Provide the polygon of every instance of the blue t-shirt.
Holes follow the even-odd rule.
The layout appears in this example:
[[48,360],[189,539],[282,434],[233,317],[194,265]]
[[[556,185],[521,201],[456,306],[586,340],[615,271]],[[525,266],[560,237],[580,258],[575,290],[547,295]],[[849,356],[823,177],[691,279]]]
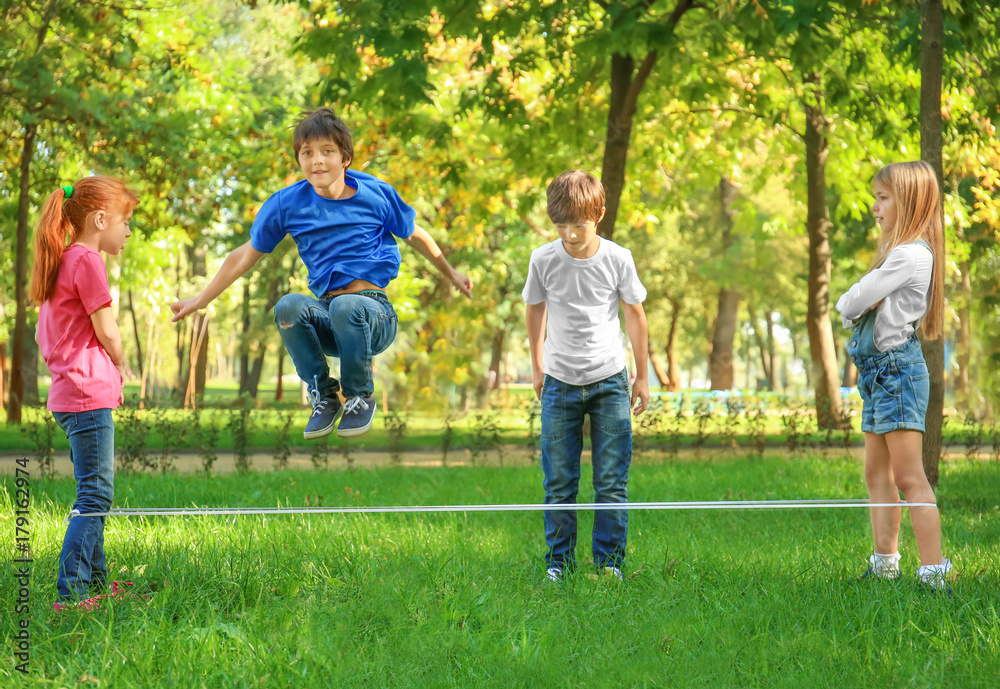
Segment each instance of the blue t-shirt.
[[252,247],[261,253],[270,253],[287,234],[291,235],[308,270],[310,290],[319,297],[328,291],[341,288],[358,278],[383,288],[398,275],[401,258],[394,236],[404,239],[413,234],[415,227],[415,211],[405,203],[391,185],[367,173],[348,170],[345,175],[345,183],[357,191],[348,199],[335,200],[319,196],[306,179],[278,191],[265,201],[255,219],[249,235]]

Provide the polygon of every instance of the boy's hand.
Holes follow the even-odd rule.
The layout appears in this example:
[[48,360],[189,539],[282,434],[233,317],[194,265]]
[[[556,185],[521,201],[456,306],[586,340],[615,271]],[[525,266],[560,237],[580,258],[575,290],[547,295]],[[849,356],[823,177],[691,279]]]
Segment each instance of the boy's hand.
[[644,378],[636,377],[632,387],[632,394],[630,404],[634,415],[637,416],[644,412],[647,408],[650,397],[648,379]]
[[464,295],[471,298],[472,282],[469,277],[453,269],[449,277],[453,285]]
[[179,300],[170,306],[171,310],[174,314],[171,322],[176,322],[197,311],[203,308],[199,303],[199,296]]
[[544,373],[540,371],[533,371],[532,377],[533,381],[533,386],[536,396],[540,400],[541,398],[541,393],[544,381]]

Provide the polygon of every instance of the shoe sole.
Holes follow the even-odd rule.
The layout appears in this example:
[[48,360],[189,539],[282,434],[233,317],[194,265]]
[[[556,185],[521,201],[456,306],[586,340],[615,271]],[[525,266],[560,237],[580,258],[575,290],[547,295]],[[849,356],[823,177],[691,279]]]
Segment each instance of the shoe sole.
[[374,401],[372,404],[372,413],[370,421],[366,426],[344,430],[338,428],[337,433],[338,437],[346,438],[359,436],[365,434],[371,427],[375,417],[375,413],[377,412],[377,405]]
[[342,414],[344,408],[341,408],[336,414],[329,426],[319,430],[313,431],[304,431],[303,435],[306,440],[318,439],[327,436],[332,433],[336,426],[336,425]]

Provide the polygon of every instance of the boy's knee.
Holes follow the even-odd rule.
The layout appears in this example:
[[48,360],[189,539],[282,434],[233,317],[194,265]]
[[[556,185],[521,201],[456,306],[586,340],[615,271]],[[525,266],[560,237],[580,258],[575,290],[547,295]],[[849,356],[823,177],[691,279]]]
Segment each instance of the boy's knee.
[[289,294],[284,296],[279,300],[274,309],[275,322],[280,329],[288,329],[294,326],[299,320],[302,313],[308,302],[308,298],[303,295],[297,294]]

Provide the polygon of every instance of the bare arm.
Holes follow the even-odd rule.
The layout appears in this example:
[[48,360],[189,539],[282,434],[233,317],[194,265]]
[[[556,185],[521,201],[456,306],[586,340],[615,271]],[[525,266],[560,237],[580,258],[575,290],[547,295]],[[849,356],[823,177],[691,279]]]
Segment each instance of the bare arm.
[[630,405],[634,410],[634,415],[639,415],[648,407],[649,395],[648,368],[648,330],[647,321],[642,304],[627,304],[623,302],[623,309],[625,317],[626,328],[632,347],[636,364],[636,376],[633,387]]
[[407,244],[430,261],[459,291],[467,297],[471,297],[472,282],[467,276],[458,272],[451,266],[434,240],[425,230],[417,226],[412,235],[404,240]]
[[92,313],[91,320],[98,340],[102,346],[108,353],[113,363],[120,373],[123,392],[125,380],[133,377],[132,373],[125,365],[123,348],[119,329],[116,323],[110,306],[105,306]]
[[547,315],[546,302],[541,302],[537,304],[527,304],[526,309],[526,320],[532,365],[533,386],[537,396],[540,400],[542,385],[544,378],[542,367],[543,363],[542,346]]
[[233,250],[226,259],[216,275],[208,285],[199,295],[178,301],[170,306],[175,316],[171,320],[175,322],[193,313],[206,307],[240,277],[249,271],[264,254],[254,249],[249,240],[248,242]]

